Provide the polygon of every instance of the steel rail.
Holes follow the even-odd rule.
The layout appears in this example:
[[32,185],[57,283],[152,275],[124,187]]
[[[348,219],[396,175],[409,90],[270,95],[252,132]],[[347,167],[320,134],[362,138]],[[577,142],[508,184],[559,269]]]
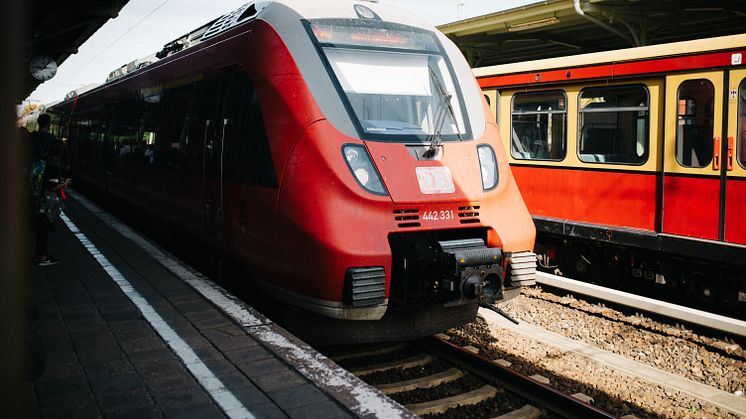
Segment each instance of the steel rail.
[[463,367],[472,373],[492,382],[496,382],[500,385],[532,401],[537,401],[553,411],[566,417],[577,418],[616,418],[617,416],[563,392],[555,388],[526,376],[510,368],[504,367],[480,355],[445,340],[432,336],[421,341],[423,346],[434,354]]
[[746,337],[746,322],[736,319],[661,301],[580,281],[541,272],[537,272],[536,283],[549,286],[588,296],[643,311],[656,314],[688,323],[709,328],[742,337]]

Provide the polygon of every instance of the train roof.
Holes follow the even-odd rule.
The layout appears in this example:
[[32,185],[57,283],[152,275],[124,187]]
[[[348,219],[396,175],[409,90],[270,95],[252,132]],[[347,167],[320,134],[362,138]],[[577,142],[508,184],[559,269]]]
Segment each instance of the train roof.
[[[237,26],[262,17],[264,10],[276,5],[282,5],[292,10],[304,19],[331,18],[361,18],[360,6],[372,11],[379,18],[386,21],[420,27],[425,27],[437,32],[431,24],[411,13],[398,8],[379,4],[368,0],[317,0],[313,1],[301,0],[271,0],[246,3],[238,8],[215,19],[191,31],[164,45],[160,51],[144,59],[135,60],[112,70],[106,82],[115,80],[166,57],[187,49]],[[346,3],[350,7],[340,7]]]
[[746,47],[746,34],[724,36],[641,47],[614,50],[562,57],[545,59],[477,68],[473,69],[474,76],[478,77],[527,72],[541,70],[566,68],[602,64],[615,63],[648,59],[726,50]]

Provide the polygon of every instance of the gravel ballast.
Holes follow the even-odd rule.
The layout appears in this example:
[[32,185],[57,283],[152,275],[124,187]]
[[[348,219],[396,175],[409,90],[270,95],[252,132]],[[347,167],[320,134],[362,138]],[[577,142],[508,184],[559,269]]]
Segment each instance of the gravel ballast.
[[665,324],[640,316],[626,316],[621,312],[591,304],[572,297],[562,297],[536,289],[530,289],[527,293],[505,304],[501,308],[517,318],[550,331],[651,366],[732,393],[743,392],[746,385],[746,354],[739,346],[696,334],[683,328]]
[[[480,317],[475,323],[447,331],[455,344],[476,346],[482,355],[491,359],[505,359],[511,362],[513,368],[526,375],[540,374],[550,379],[552,386],[570,394],[581,392],[595,399],[595,405],[621,416],[631,414],[640,417],[735,417],[726,411],[711,405],[704,405],[692,397],[627,374],[582,356],[558,350],[554,347],[486,322]],[[647,358],[649,365],[680,375],[679,371],[687,371],[694,376],[699,362],[701,371],[716,371],[720,376],[708,373],[701,374],[706,383],[717,383],[734,392],[743,382],[743,367],[740,349],[727,344],[728,351],[720,349],[705,337],[699,337],[680,328],[668,325],[649,325],[641,330],[632,323],[648,321],[636,316],[627,323],[616,321],[597,314],[602,311],[614,317],[613,310],[605,308],[582,311],[556,302],[546,301],[552,298],[563,299],[567,305],[572,303],[565,297],[531,297],[523,295],[501,306],[511,316],[576,340],[643,362]],[[671,329],[669,333],[656,331],[657,326],[661,331]],[[621,319],[628,317],[618,312]],[[543,291],[529,290],[529,293]]]

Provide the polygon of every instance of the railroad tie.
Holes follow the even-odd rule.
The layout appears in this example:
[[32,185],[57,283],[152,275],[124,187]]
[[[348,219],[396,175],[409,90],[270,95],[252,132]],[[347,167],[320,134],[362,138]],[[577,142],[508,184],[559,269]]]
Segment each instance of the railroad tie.
[[531,405],[527,404],[519,409],[513,411],[494,418],[492,419],[535,419],[539,418],[543,414],[541,410]]
[[381,364],[349,368],[348,371],[357,376],[363,376],[382,371],[399,368],[405,369],[428,364],[433,360],[432,356],[422,353],[417,355],[404,359]]
[[360,358],[370,356],[381,355],[391,353],[402,349],[406,347],[406,345],[401,343],[394,345],[390,345],[369,350],[361,351],[352,351],[342,352],[335,354],[329,355],[328,358],[337,363],[344,360],[355,358]]
[[419,416],[430,414],[435,414],[442,413],[451,408],[457,407],[461,405],[469,405],[476,404],[493,397],[497,394],[502,391],[490,385],[484,385],[484,386],[466,393],[441,399],[426,402],[404,405],[407,409]]
[[388,395],[412,390],[420,388],[431,388],[447,382],[453,381],[460,378],[464,375],[463,372],[455,368],[451,368],[445,371],[427,376],[408,380],[391,383],[377,385],[376,387],[383,393]]

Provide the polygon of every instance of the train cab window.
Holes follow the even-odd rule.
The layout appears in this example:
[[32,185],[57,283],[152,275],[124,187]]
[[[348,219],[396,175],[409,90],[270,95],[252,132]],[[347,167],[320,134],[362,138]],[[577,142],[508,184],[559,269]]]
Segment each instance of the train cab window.
[[559,161],[564,159],[566,154],[567,132],[567,120],[566,97],[563,91],[547,91],[545,92],[532,92],[515,94],[512,101],[511,118],[511,155],[516,159],[547,160]]
[[713,151],[712,145],[713,129],[714,85],[708,80],[702,79],[684,81],[679,87],[677,97],[676,157],[680,165],[687,167],[705,167],[711,163]]
[[746,168],[746,79],[741,82],[739,87],[738,94],[739,99],[738,104],[738,109],[737,146],[736,151],[737,155],[737,159],[742,168]]
[[[450,61],[433,33],[408,26],[378,21],[372,19],[361,22],[340,19],[309,22],[309,30],[318,45],[351,118],[362,138],[370,140],[393,141],[430,141],[436,137],[443,141],[458,141],[472,138],[471,123],[467,110],[481,109],[481,101],[476,101],[462,89]],[[468,108],[464,98],[470,99]]]
[[582,89],[579,99],[579,133],[578,156],[581,161],[591,163],[630,164],[641,165],[648,159],[649,129],[649,94],[646,87],[639,85],[626,85],[622,86],[597,87]]

